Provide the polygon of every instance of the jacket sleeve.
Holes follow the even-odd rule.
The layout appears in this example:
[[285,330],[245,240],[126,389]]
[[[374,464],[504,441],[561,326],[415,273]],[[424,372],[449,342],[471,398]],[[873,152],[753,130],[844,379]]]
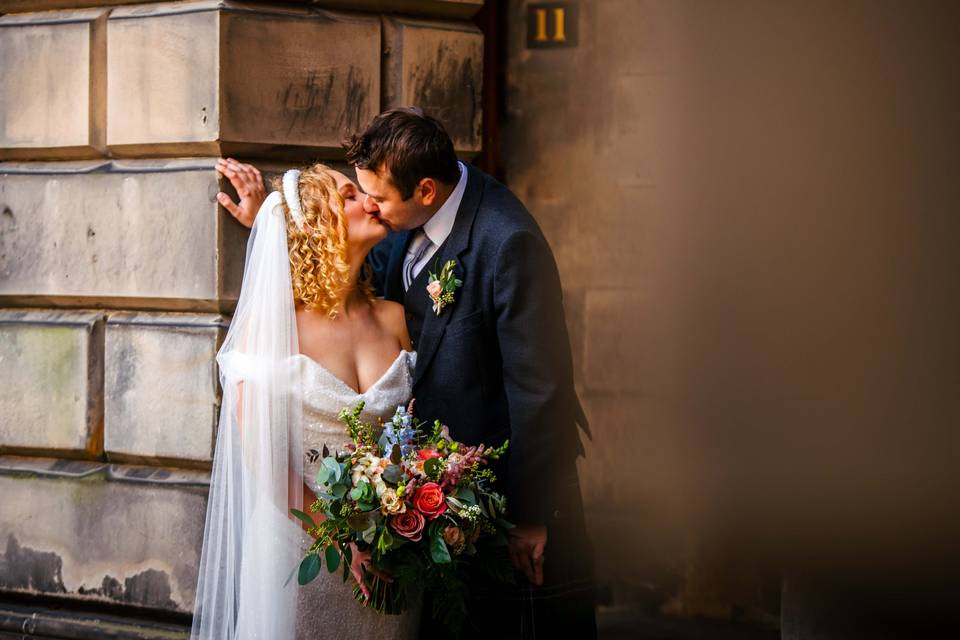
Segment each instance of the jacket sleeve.
[[497,337],[503,362],[504,387],[508,403],[511,437],[507,467],[506,489],[509,516],[518,524],[547,524],[553,518],[567,488],[561,480],[575,472],[575,457],[582,451],[576,425],[580,412],[573,385],[572,360],[563,306],[560,279],[553,255],[543,235],[530,231],[519,231],[509,236],[500,246],[496,262],[494,301]]
[[366,263],[372,272],[372,281],[376,295],[380,298],[384,296],[386,281],[388,273],[389,260],[393,245],[394,237],[393,233],[373,247],[367,256]]

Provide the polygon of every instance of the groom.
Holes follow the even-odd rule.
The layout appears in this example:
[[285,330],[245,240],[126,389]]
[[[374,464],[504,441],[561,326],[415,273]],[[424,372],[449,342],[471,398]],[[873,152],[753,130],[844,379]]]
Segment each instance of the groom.
[[[465,637],[532,638],[558,633],[584,638],[596,637],[591,553],[586,535],[575,461],[583,451],[576,426],[588,427],[574,390],[570,348],[562,304],[560,280],[552,252],[534,219],[507,188],[474,167],[458,162],[451,139],[441,124],[414,107],[385,111],[347,142],[346,155],[366,196],[363,206],[393,232],[370,256],[380,294],[404,305],[409,331],[418,355],[414,381],[417,414],[426,419],[439,419],[450,426],[452,437],[468,444],[510,442],[509,452],[496,469],[513,523],[509,545],[510,560],[520,573],[517,586],[472,584]],[[239,206],[222,193],[217,198],[240,221],[250,227],[265,194],[259,174],[253,167],[225,159],[218,166],[242,196]],[[447,261],[455,262],[454,273],[463,283],[449,305],[436,312],[427,290],[431,278]],[[430,624],[431,603],[425,603],[421,638],[444,638],[440,625]]]

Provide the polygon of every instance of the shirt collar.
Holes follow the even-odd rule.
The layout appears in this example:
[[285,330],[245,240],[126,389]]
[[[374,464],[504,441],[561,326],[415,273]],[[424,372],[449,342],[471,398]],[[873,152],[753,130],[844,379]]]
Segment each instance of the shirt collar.
[[423,226],[423,231],[435,246],[440,247],[450,234],[453,228],[457,213],[464,195],[466,186],[468,173],[463,163],[458,161],[458,165],[460,172],[460,177],[456,186],[442,206]]

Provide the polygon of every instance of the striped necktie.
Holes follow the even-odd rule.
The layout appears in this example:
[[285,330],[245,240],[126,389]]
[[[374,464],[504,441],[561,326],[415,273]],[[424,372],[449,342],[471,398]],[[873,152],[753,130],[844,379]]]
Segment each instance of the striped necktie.
[[407,255],[403,268],[403,281],[404,291],[408,290],[417,274],[414,273],[415,266],[419,263],[428,249],[433,246],[433,243],[427,235],[423,232],[422,227],[416,230],[413,245]]

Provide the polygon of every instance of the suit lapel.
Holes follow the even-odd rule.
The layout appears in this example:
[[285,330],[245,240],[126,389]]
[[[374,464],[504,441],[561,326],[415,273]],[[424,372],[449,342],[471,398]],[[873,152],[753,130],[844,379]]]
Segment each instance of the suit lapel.
[[[448,260],[456,260],[469,246],[471,232],[483,190],[483,174],[470,165],[466,165],[468,175],[466,188],[449,237],[437,251],[426,269],[436,272]],[[433,310],[431,305],[426,312],[421,333],[414,379],[415,386],[429,367],[440,343],[444,330],[463,294],[462,288],[457,291],[453,305],[443,310],[439,316]],[[466,283],[464,266],[459,260],[455,270],[456,276]],[[415,291],[414,295],[421,295]]]

